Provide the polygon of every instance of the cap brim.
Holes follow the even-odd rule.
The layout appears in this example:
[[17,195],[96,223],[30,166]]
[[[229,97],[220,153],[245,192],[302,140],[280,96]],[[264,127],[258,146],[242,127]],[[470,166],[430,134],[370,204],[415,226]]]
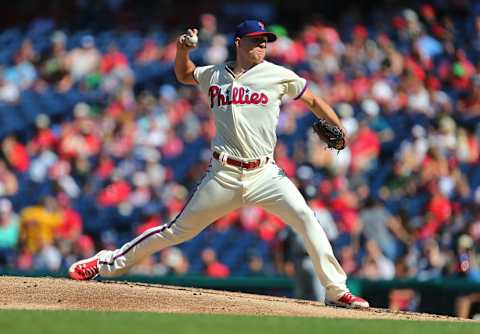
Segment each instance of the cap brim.
[[267,41],[268,43],[276,41],[277,37],[274,33],[270,32],[254,32],[247,34],[242,37],[252,37],[261,36],[265,36],[267,37]]

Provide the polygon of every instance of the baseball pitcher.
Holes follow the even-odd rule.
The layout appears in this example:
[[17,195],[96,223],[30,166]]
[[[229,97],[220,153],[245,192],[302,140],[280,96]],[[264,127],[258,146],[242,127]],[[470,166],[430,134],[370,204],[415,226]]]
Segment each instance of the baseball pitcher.
[[198,86],[208,99],[208,104],[214,116],[216,127],[216,135],[211,144],[212,154],[211,165],[194,193],[178,216],[170,223],[150,229],[118,249],[111,251],[103,250],[91,258],[74,263],[69,270],[70,278],[77,280],[89,280],[98,276],[109,277],[123,274],[143,258],[166,247],[191,239],[214,221],[231,211],[246,206],[259,206],[282,219],[301,235],[308,253],[314,264],[316,273],[326,290],[326,303],[349,308],[369,308],[368,302],[350,293],[346,286],[346,275],[336,259],[331,246],[320,224],[295,185],[276,164],[273,155],[276,142],[276,133],[281,101],[284,96],[302,101],[321,121],[317,122],[314,129],[330,148],[341,149],[345,146],[344,132],[339,119],[332,108],[308,89],[306,81],[290,70],[265,60],[267,44],[276,40],[276,35],[265,30],[263,23],[255,20],[246,20],[237,27],[234,42],[236,50],[236,60],[224,64],[198,67],[189,59],[189,52],[197,46],[197,29],[192,29],[178,38],[175,65],[175,74],[180,83]]

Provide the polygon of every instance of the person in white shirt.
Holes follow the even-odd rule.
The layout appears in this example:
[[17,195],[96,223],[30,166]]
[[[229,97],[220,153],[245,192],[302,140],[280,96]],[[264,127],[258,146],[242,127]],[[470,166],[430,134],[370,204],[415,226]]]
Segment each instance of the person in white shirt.
[[[153,228],[116,250],[99,252],[95,257],[77,262],[70,269],[70,277],[77,280],[92,279],[98,275],[108,277],[122,274],[143,258],[166,247],[191,239],[215,220],[238,208],[252,206],[258,206],[281,218],[303,237],[306,249],[314,264],[315,270],[326,291],[326,303],[349,308],[369,308],[368,302],[350,293],[346,286],[346,275],[336,259],[331,246],[320,224],[295,185],[275,163],[273,154],[276,143],[276,130],[282,97],[286,96],[303,101],[317,117],[321,117],[342,128],[341,122],[331,107],[307,88],[307,82],[292,71],[265,60],[267,44],[277,39],[274,34],[265,30],[263,23],[255,20],[246,20],[237,27],[235,38],[236,61],[210,66],[198,67],[189,59],[189,52],[197,45],[189,43],[190,39],[183,35],[177,40],[177,52],[175,62],[175,73],[179,82],[198,86],[208,97],[208,104],[215,117],[216,133],[211,146],[213,153],[210,167],[194,193],[176,219],[165,225]],[[199,31],[195,29],[189,29],[188,34],[195,37]]]
[[86,76],[94,72],[98,69],[101,59],[101,55],[95,46],[94,38],[90,35],[85,35],[87,36],[82,37],[81,43],[81,47],[76,48],[69,52],[66,58],[66,66],[75,82],[81,80]]

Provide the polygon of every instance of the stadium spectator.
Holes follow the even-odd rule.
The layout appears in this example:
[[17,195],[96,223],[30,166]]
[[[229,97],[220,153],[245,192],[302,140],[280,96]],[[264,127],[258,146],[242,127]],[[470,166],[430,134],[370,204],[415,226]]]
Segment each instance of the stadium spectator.
[[23,250],[30,254],[35,254],[45,247],[53,244],[55,237],[55,229],[62,225],[63,218],[62,214],[58,207],[58,204],[55,198],[51,196],[46,196],[42,202],[32,206],[24,208],[20,213],[21,230],[20,239]]
[[13,267],[20,232],[20,223],[18,215],[13,210],[11,202],[7,199],[3,198],[0,201],[0,268],[5,267]]
[[226,265],[222,263],[217,259],[217,255],[215,251],[211,248],[205,248],[201,253],[201,257],[204,267],[203,271],[206,276],[216,278],[225,278],[230,276],[230,269]]
[[25,145],[19,141],[13,136],[8,136],[3,139],[2,144],[2,151],[9,165],[16,171],[22,173],[27,171],[29,167],[30,163],[30,158],[28,155]]
[[199,37],[200,41],[209,44],[213,41],[214,38],[217,34],[217,20],[215,16],[213,14],[209,13],[205,13],[200,16],[200,22]]
[[423,254],[418,260],[417,267],[417,273],[416,277],[420,280],[424,280],[433,279],[441,277],[443,269],[446,264],[446,257],[442,253],[436,240],[434,239],[430,239],[425,242],[422,250]]
[[367,203],[364,204],[364,208],[360,212],[360,218],[363,228],[363,233],[366,238],[376,242],[375,247],[379,247],[389,260],[395,260],[397,256],[397,246],[395,238],[390,228],[393,218],[392,216],[381,203],[370,198]]
[[16,175],[9,170],[6,165],[5,162],[0,160],[0,196],[10,196],[15,195],[18,191],[18,183]]
[[457,253],[457,268],[456,272],[457,276],[461,277],[465,277],[470,280],[477,282],[480,282],[480,266],[477,259],[472,238],[468,234],[464,234],[458,237],[456,255]]
[[144,41],[142,48],[136,56],[135,61],[140,64],[149,64],[160,60],[162,57],[163,50],[162,49],[157,43],[154,39],[148,38]]
[[90,35],[86,35],[82,37],[81,43],[81,47],[76,48],[70,51],[67,56],[66,61],[66,67],[75,82],[84,79],[87,75],[95,73],[98,69],[101,60],[101,56],[98,50],[96,49],[94,37]]
[[69,241],[74,242],[80,238],[82,234],[83,226],[82,218],[78,212],[74,210],[71,206],[70,199],[66,193],[59,193],[57,196],[57,200],[62,217],[63,218],[61,224],[56,228],[54,233],[56,238],[58,238]]
[[46,82],[54,86],[61,91],[66,91],[71,87],[72,83],[71,79],[67,71],[66,65],[67,57],[67,48],[66,50],[67,37],[65,33],[61,31],[55,31],[52,35],[50,40],[51,42],[50,50],[45,53],[41,62],[40,75]]
[[3,70],[0,70],[0,102],[3,102],[14,105],[18,103],[20,95],[20,91],[16,85],[12,83],[5,80]]
[[394,278],[395,271],[393,262],[389,258],[385,257],[377,244],[374,240],[367,240],[365,246],[366,250],[366,254],[364,260],[365,265],[362,267],[362,271],[360,272],[360,276],[364,276],[371,279],[381,279],[388,280]]
[[182,252],[180,248],[175,247],[171,247],[164,250],[161,255],[161,263],[165,265],[167,269],[166,274],[183,275],[187,273],[189,269],[189,261]]
[[5,69],[4,75],[4,79],[9,82],[17,86],[19,89],[24,90],[30,88],[34,83],[38,76],[37,71],[33,63],[36,62],[37,55],[33,47],[31,40],[25,39],[22,43],[17,51],[13,57],[14,65]]

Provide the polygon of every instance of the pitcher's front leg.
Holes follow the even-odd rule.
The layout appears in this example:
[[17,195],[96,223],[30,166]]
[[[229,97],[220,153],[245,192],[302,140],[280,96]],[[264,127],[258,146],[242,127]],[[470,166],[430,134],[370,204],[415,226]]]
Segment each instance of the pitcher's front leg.
[[346,282],[346,275],[342,268],[335,257],[329,241],[323,229],[317,220],[313,211],[308,205],[298,189],[276,164],[273,163],[266,166],[267,167],[261,176],[251,186],[249,194],[249,204],[260,206],[281,219],[301,235],[306,249],[314,265],[316,273],[325,289],[328,298],[337,298],[347,291]]

